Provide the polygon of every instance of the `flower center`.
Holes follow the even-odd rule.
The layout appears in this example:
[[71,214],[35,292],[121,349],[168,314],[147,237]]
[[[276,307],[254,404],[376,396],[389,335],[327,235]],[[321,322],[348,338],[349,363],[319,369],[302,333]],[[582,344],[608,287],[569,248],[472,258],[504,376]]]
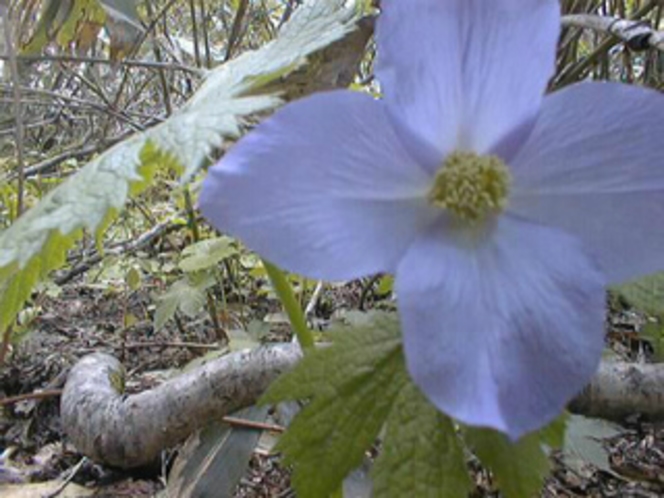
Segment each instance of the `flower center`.
[[511,179],[510,173],[504,162],[496,156],[481,156],[468,152],[454,152],[447,157],[435,176],[433,185],[428,195],[428,200],[435,206],[449,211],[458,218],[463,221],[473,224],[483,220],[490,214],[498,213],[504,209],[507,201]]

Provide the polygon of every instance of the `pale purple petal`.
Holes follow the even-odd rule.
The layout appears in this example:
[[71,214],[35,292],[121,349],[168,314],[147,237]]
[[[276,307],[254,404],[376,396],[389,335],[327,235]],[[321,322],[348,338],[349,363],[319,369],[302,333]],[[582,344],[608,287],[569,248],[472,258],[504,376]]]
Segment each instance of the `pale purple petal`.
[[238,237],[259,254],[287,270],[322,279],[341,280],[384,271],[393,271],[403,253],[421,228],[430,222],[437,213],[424,200],[430,181],[429,174],[417,165],[405,150],[386,116],[383,103],[361,93],[340,91],[315,96],[290,104],[265,121],[233,147],[218,164],[211,169],[203,185],[199,203],[203,214],[218,229]]
[[496,151],[509,156],[511,149],[505,145],[517,128],[527,128],[536,115],[548,80],[554,69],[556,41],[559,35],[559,1],[553,0],[382,0],[382,11],[377,24],[378,55],[376,73],[393,117],[404,132],[417,136],[426,150],[421,155],[427,163],[455,149],[466,149],[481,153]]
[[664,215],[664,96],[651,90],[613,83],[582,83],[552,94],[545,99],[539,119],[529,139],[512,163],[515,180],[513,198],[508,209],[532,220],[561,228],[579,237],[594,254],[612,284],[664,269],[664,231],[661,226]]
[[397,270],[396,285],[408,368],[416,383],[439,409],[465,424],[492,427],[516,438],[549,422],[562,411],[566,403],[589,381],[599,362],[603,346],[604,298],[603,278],[576,239],[562,232],[504,216],[481,237],[475,238],[436,223],[413,244]]

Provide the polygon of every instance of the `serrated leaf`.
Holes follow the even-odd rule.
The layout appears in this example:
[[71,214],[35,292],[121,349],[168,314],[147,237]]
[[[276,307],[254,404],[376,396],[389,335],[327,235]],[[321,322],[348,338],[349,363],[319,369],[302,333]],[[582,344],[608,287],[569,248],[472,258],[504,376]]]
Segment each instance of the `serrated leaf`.
[[451,420],[435,409],[424,397],[414,384],[406,382],[395,402],[387,422],[382,452],[376,462],[373,474],[375,495],[384,498],[411,496],[437,498],[458,498],[467,496],[472,486],[465,463],[464,453]]
[[638,279],[615,287],[614,290],[622,295],[630,304],[639,309],[654,315],[664,315],[664,271]]
[[184,313],[187,317],[194,318],[203,308],[206,301],[206,294],[204,290],[199,287],[191,286],[187,281],[178,281],[165,296],[166,299],[173,299],[178,301],[178,309]]
[[[332,45],[335,51],[349,39],[353,42],[359,15],[354,7],[341,0],[307,2],[298,9],[277,38],[255,52],[247,53],[207,74],[206,81],[187,104],[162,124],[125,140],[94,159],[56,188],[0,235],[0,332],[6,330],[30,294],[35,284],[64,263],[65,255],[85,229],[98,236],[102,230],[124,206],[130,196],[139,194],[149,183],[151,176],[158,168],[170,168],[184,172],[184,180],[189,179],[205,162],[210,152],[221,145],[224,139],[239,137],[243,116],[272,110],[283,101],[277,95],[288,89],[292,72],[305,81],[318,82],[326,74],[321,72],[321,57],[334,66],[339,61],[325,51]],[[323,82],[331,89],[338,81],[334,80]],[[298,87],[300,91],[312,91],[320,88]],[[316,67],[309,67],[312,56],[316,61]],[[356,55],[362,56],[362,46]]]
[[200,241],[189,246],[183,250],[183,258],[179,264],[179,268],[186,272],[192,272],[204,270],[217,266],[222,261],[226,259],[239,254],[239,251],[235,245],[234,241],[229,237],[224,236]]
[[[333,345],[307,352],[301,362],[271,385],[261,402],[275,403],[295,399],[309,400],[276,447],[284,453],[285,462],[294,467],[292,482],[298,495],[304,498],[327,496],[338,490],[345,475],[361,464],[364,452],[370,448],[383,425],[387,422],[382,451],[377,463],[375,489],[376,496],[426,496],[448,498],[465,498],[470,488],[463,451],[451,420],[429,403],[409,378],[402,353],[397,314],[377,312],[370,323],[331,333]],[[565,425],[562,417],[538,433],[530,434],[512,445],[503,434],[488,430],[469,428],[465,430],[465,442],[492,471],[504,496],[508,498],[528,498],[540,489],[550,467],[543,446],[556,447],[560,444]]]
[[308,399],[317,396],[332,395],[350,379],[369,376],[374,368],[386,358],[401,348],[401,342],[398,319],[395,315],[377,311],[374,316],[374,320],[362,327],[332,331],[327,335],[333,342],[332,347],[316,350],[304,357],[292,371],[276,380],[262,398],[262,403],[274,403],[295,399]]
[[158,305],[155,312],[154,323],[155,330],[160,330],[175,314],[179,310],[187,316],[192,317],[196,316],[203,308],[206,302],[206,294],[204,286],[192,285],[189,279],[185,278],[175,282],[166,293],[160,296]]
[[399,391],[407,380],[405,373],[398,332],[398,318],[385,316],[372,326],[339,334],[331,347],[311,352],[288,374],[280,378],[271,386],[262,401],[271,403],[296,398],[314,398],[296,417],[276,448],[284,453],[286,463],[294,465],[292,484],[301,498],[328,496],[341,486],[344,477],[363,462],[364,453],[375,440]]
[[467,428],[465,432],[465,440],[483,464],[491,470],[494,476],[498,487],[506,498],[531,498],[541,490],[545,477],[550,473],[550,463],[544,452],[540,434],[534,433],[523,437],[515,443],[510,442],[506,436],[493,430],[487,429]]

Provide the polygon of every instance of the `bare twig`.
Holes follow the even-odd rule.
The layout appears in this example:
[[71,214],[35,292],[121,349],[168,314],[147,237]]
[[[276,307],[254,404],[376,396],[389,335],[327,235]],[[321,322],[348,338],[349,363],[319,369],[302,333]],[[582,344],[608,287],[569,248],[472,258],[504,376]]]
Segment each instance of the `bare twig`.
[[17,403],[23,401],[38,399],[44,399],[52,397],[57,397],[62,395],[63,389],[52,389],[50,390],[42,390],[33,392],[4,398],[0,399],[0,406],[6,406]]
[[[94,64],[111,65],[119,64],[121,66],[186,72],[198,76],[203,76],[203,72],[197,68],[175,63],[133,60],[125,59],[118,61],[113,61],[107,58],[84,56],[78,56],[55,54],[31,55],[25,55],[17,54],[15,58],[19,61],[30,62],[46,62],[50,61],[59,62],[84,63]],[[10,61],[10,54],[0,54],[0,60]]]
[[88,461],[87,457],[83,457],[74,467],[69,470],[67,476],[57,488],[52,492],[42,496],[42,498],[55,498],[60,495],[71,482],[76,475],[87,461]]
[[[592,67],[614,46],[621,41],[615,37],[609,37],[601,43],[586,57],[571,65],[559,74],[552,85],[552,88],[559,88],[579,80],[584,76],[588,70]],[[651,0],[634,13],[632,17],[629,21],[634,22],[639,21],[653,11],[657,6],[658,0]]]
[[10,348],[10,341],[12,336],[13,328],[12,326],[9,326],[4,332],[0,346],[0,366],[4,365],[5,359]]
[[310,318],[314,312],[317,303],[324,288],[324,285],[322,281],[318,281],[310,299],[304,310],[305,317]]
[[285,432],[285,428],[279,425],[260,422],[239,418],[228,416],[222,418],[222,421],[229,424],[233,426],[249,428],[261,430],[265,430],[280,433]]
[[[134,349],[153,348],[180,348],[189,349],[212,350],[218,350],[221,346],[218,344],[209,344],[186,342],[171,341],[169,342],[153,342],[129,343],[125,345],[125,349],[130,350]],[[118,350],[121,346],[117,346],[113,347]]]
[[17,194],[16,217],[20,216],[23,212],[24,186],[25,181],[24,166],[24,142],[23,137],[24,133],[21,96],[21,90],[19,74],[15,48],[12,33],[13,31],[9,16],[8,10],[4,7],[0,12],[2,16],[2,22],[4,27],[5,41],[9,54],[9,65],[11,73],[14,103],[15,134],[18,180]]
[[241,36],[241,30],[248,5],[248,0],[241,0],[238,7],[232,26],[230,35],[229,35],[227,43],[227,48],[224,60],[227,61],[231,59],[235,47],[238,46]]
[[652,48],[664,51],[664,32],[654,30],[647,22],[628,20],[617,18],[587,14],[576,14],[572,15],[563,16],[561,24],[565,27],[575,27],[589,29],[613,35],[620,39],[631,49],[637,51]]
[[96,253],[67,272],[54,278],[54,282],[58,285],[63,285],[79,275],[85,272],[95,265],[102,261],[104,256],[109,254],[117,255],[120,254],[131,254],[147,246],[158,238],[178,229],[182,228],[182,225],[166,221],[159,224],[135,239],[115,246],[106,250],[104,255],[100,254]]

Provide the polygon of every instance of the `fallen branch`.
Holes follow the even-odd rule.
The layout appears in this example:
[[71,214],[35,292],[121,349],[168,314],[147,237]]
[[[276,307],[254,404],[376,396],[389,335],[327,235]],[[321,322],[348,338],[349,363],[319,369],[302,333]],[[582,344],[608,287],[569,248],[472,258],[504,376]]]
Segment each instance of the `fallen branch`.
[[618,362],[603,362],[593,380],[569,405],[570,411],[588,416],[620,422],[631,416],[638,414],[649,420],[656,421],[664,421],[664,364],[637,364]]
[[62,425],[71,440],[81,453],[97,461],[124,468],[138,467],[153,462],[163,449],[174,446],[195,431],[228,414],[255,403],[256,399],[278,375],[292,367],[301,356],[299,345],[288,344],[260,348],[227,355],[168,381],[153,389],[137,394],[127,396],[123,394],[124,370],[118,360],[107,354],[97,353],[84,357],[71,370],[61,400]]
[[647,22],[630,20],[589,14],[576,14],[563,16],[561,24],[565,27],[573,27],[589,29],[613,35],[618,38],[623,42],[631,49],[637,51],[647,50],[653,48],[664,51],[664,32],[654,30]]
[[[79,451],[97,461],[124,468],[136,467],[153,462],[163,449],[174,446],[195,431],[239,409],[253,404],[275,378],[292,367],[302,357],[297,344],[283,344],[230,354],[142,393],[127,396],[123,394],[124,372],[118,360],[106,354],[96,353],[85,357],[71,370],[61,401],[62,426]],[[664,365],[643,365],[619,363],[604,363],[591,383],[570,405],[571,411],[597,417],[619,420],[639,412],[650,419],[664,420]]]

